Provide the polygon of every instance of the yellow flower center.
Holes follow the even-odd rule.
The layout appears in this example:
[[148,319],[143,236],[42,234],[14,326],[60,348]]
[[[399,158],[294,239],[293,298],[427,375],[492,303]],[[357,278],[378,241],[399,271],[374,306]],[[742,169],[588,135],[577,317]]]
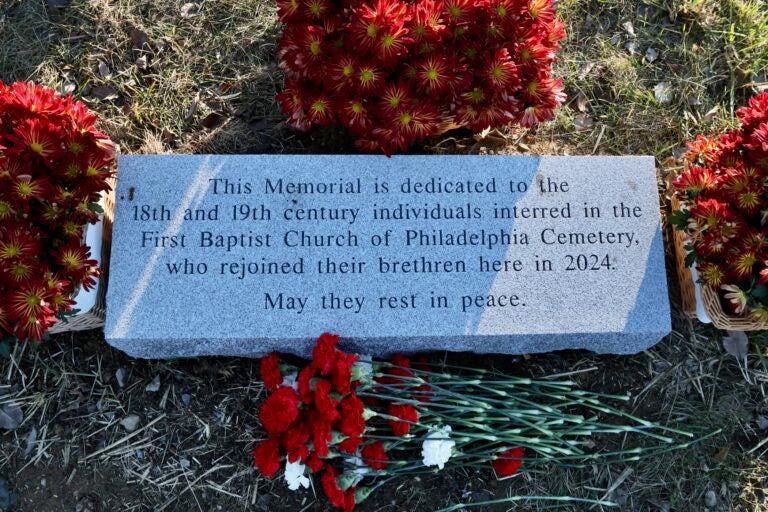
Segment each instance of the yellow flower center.
[[62,261],[65,267],[69,269],[74,269],[78,268],[81,264],[81,260],[75,254],[67,253],[63,256]]
[[473,91],[469,93],[469,97],[471,102],[477,103],[483,101],[484,97],[484,93],[481,91],[483,90],[475,89]]
[[320,52],[321,46],[320,48],[320,43],[317,41],[312,41],[309,46],[310,52],[314,55],[318,55]]
[[32,142],[29,147],[32,151],[36,153],[41,155],[44,151],[44,147],[41,143],[37,142]]
[[360,114],[363,112],[363,108],[362,104],[358,103],[354,103],[352,106],[352,111],[356,114]]
[[399,121],[401,125],[406,126],[411,122],[412,118],[410,114],[403,112],[400,116]]
[[354,71],[354,70],[353,66],[349,65],[347,65],[343,67],[343,74],[346,78],[347,77],[351,76]]
[[4,259],[8,259],[18,257],[21,253],[20,247],[17,245],[7,245],[4,249],[0,254]]
[[312,104],[311,109],[314,112],[319,113],[323,113],[326,111],[327,107],[325,102],[321,100],[318,100]]
[[372,38],[376,37],[378,33],[378,27],[374,24],[369,24],[366,30],[367,35]]
[[17,190],[20,196],[25,197],[31,195],[33,191],[33,188],[30,183],[26,182],[20,182],[18,185]]
[[392,35],[388,34],[382,38],[382,44],[385,48],[389,48],[390,47],[394,44],[395,40],[395,39]]
[[361,71],[360,76],[360,80],[364,83],[371,82],[374,78],[374,74],[372,70],[368,69],[365,69]]
[[309,4],[309,9],[312,14],[316,17],[320,16],[324,10],[322,5],[318,2],[313,2]]

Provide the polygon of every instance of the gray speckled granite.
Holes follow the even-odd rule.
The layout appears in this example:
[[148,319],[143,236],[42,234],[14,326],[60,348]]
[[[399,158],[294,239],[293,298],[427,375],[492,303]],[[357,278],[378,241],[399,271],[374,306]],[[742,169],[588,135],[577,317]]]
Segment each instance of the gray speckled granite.
[[[375,156],[125,156],[120,158],[105,332],[109,343],[133,356],[151,358],[226,355],[258,356],[272,350],[307,355],[315,338],[324,330],[339,333],[347,349],[379,355],[434,350],[516,354],[582,348],[601,353],[637,353],[655,344],[671,330],[654,160],[650,157],[548,157],[408,156],[388,158]],[[346,273],[318,273],[328,260],[347,263]],[[461,184],[472,191],[433,192],[428,186]],[[384,221],[380,216],[418,215],[417,219]],[[413,192],[417,181],[428,191]],[[332,247],[314,246],[331,241]]]

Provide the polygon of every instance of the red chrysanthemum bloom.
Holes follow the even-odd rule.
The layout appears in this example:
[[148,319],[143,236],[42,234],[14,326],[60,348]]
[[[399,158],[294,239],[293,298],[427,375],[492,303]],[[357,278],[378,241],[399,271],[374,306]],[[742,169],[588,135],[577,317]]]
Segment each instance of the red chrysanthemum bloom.
[[519,447],[509,449],[498,455],[498,458],[492,460],[492,465],[498,477],[501,478],[511,476],[517,473],[522,464],[522,459],[524,455],[524,449]]
[[277,434],[287,431],[293,423],[298,418],[300,400],[295,391],[289,387],[280,387],[267,398],[262,406],[260,413],[260,419],[264,427],[271,436]]
[[517,80],[517,73],[515,64],[511,59],[508,51],[505,47],[496,51],[492,58],[489,62],[485,69],[485,77],[493,88],[497,90],[506,90],[515,84]]
[[476,130],[523,121],[527,127],[548,119],[565,98],[561,81],[551,78],[551,65],[561,40],[565,37],[564,24],[555,19],[551,0],[427,0],[413,4],[400,0],[370,0],[337,4],[323,0],[279,0],[277,13],[286,25],[278,50],[280,66],[285,72],[285,90],[278,94],[278,100],[291,126],[304,130],[312,126],[341,124],[357,136],[356,145],[363,151],[391,153],[406,150],[415,142],[438,133],[441,128],[455,122]]
[[384,470],[388,466],[389,458],[386,453],[384,445],[382,441],[377,441],[364,446],[361,453],[365,464],[375,470]]
[[253,450],[253,455],[254,463],[258,471],[267,478],[273,478],[279,470],[281,466],[279,447],[275,440],[269,439],[259,443]]
[[260,368],[261,377],[266,389],[273,391],[277,389],[281,384],[283,379],[278,365],[279,361],[277,352],[272,352],[261,359]]
[[687,170],[675,179],[674,186],[679,190],[695,196],[706,190],[712,189],[716,187],[719,181],[719,177],[708,168],[690,165]]
[[401,421],[389,419],[389,424],[395,436],[403,437],[409,434],[412,424],[418,422],[419,418],[418,412],[411,404],[400,404],[390,403],[387,410],[387,415],[397,418]]

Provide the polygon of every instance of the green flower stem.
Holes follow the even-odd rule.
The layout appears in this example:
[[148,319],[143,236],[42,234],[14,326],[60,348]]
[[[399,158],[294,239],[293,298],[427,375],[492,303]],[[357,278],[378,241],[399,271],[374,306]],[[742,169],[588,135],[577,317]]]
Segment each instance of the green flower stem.
[[513,503],[523,501],[552,501],[560,503],[573,503],[597,505],[612,507],[619,506],[614,502],[602,500],[594,500],[586,498],[568,497],[524,496],[511,496],[505,498],[469,503],[462,503],[453,505],[449,507],[438,510],[437,512],[451,512],[467,508],[474,507],[508,503]]

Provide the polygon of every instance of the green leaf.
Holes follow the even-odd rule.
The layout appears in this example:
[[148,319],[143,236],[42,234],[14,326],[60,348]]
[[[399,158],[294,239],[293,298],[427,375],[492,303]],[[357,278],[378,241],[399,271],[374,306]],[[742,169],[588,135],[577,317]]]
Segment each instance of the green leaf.
[[690,252],[686,255],[685,260],[685,265],[688,267],[692,267],[694,264],[696,260],[696,256],[695,252]]
[[99,203],[93,202],[88,205],[88,209],[93,212],[97,214],[103,214],[104,210],[103,209]]
[[762,299],[766,297],[768,297],[768,286],[764,285],[759,285],[755,287],[754,287],[751,293],[751,295],[757,299]]
[[6,359],[10,359],[11,347],[11,340],[7,338],[0,341],[0,358]]
[[679,230],[685,230],[687,225],[690,218],[690,212],[680,210],[676,210],[671,213],[668,217],[668,221]]

